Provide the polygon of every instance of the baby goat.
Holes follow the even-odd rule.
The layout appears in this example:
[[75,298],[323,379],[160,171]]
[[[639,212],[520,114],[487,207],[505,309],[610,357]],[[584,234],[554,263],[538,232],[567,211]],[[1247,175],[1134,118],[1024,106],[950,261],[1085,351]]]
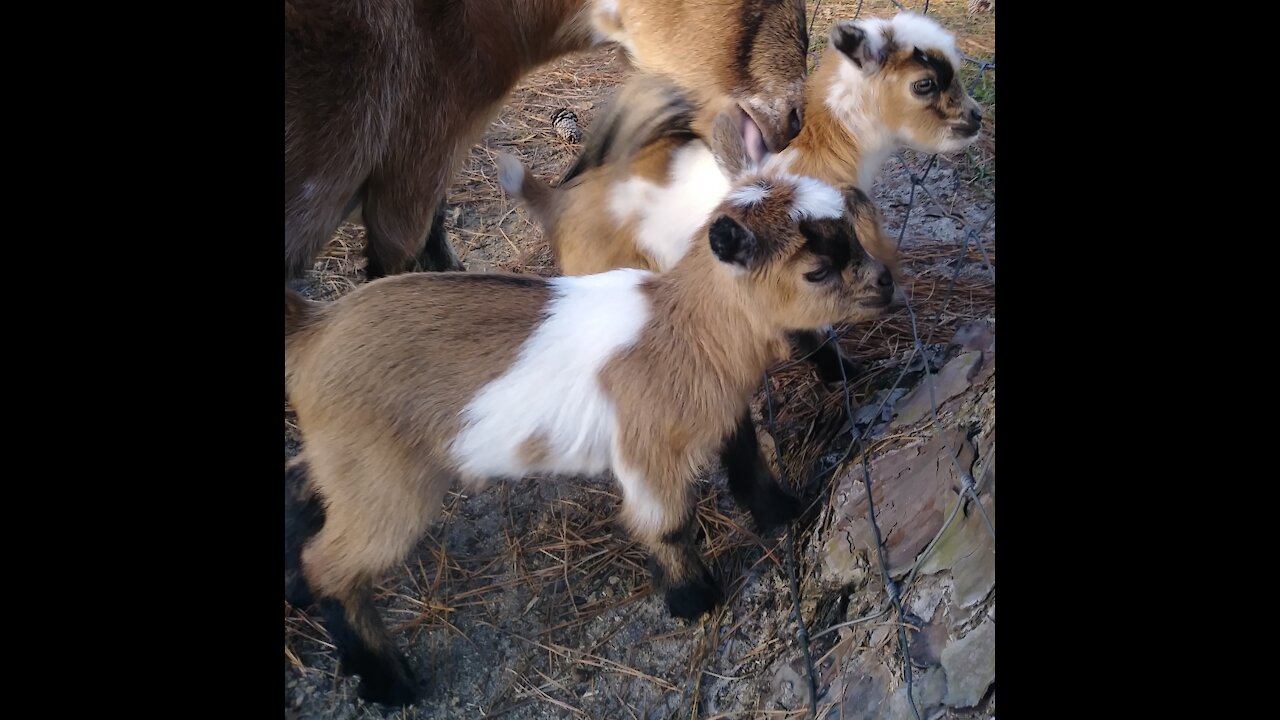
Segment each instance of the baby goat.
[[367,228],[367,278],[372,279],[417,268],[432,270],[463,270],[447,240],[442,223],[445,192],[464,152],[476,141],[516,83],[535,68],[569,54],[617,42],[636,66],[671,79],[701,100],[730,99],[744,107],[773,150],[780,150],[799,128],[808,43],[804,0],[345,0],[285,0],[285,277],[292,280],[312,262],[344,218],[358,215]]
[[[501,155],[499,179],[506,192],[523,204],[542,228],[564,274],[592,274],[623,266],[664,271],[680,260],[695,232],[728,191],[731,178],[695,125],[696,105],[677,87],[656,77],[637,76],[621,91],[606,114],[605,133],[593,132],[584,150],[559,187],[553,188],[532,175],[513,157]],[[904,147],[930,153],[959,151],[976,139],[981,128],[981,109],[963,87],[957,73],[961,60],[952,35],[929,17],[903,12],[890,19],[864,19],[838,22],[829,32],[830,48],[806,86],[805,123],[790,145],[767,158],[768,166],[838,184],[854,184],[868,194],[888,155]],[[896,247],[868,247],[884,261],[893,262]],[[759,140],[749,147],[757,158],[771,151]],[[626,124],[631,133],[615,133],[613,125]]]
[[[447,487],[459,480],[474,488],[489,480],[534,474],[591,475],[611,470],[622,490],[622,521],[648,548],[653,579],[673,617],[695,619],[722,602],[722,592],[696,545],[694,480],[745,411],[765,369],[785,354],[787,331],[878,318],[896,293],[892,275],[859,243],[858,228],[875,207],[864,192],[778,171],[747,175],[712,212],[689,250],[666,274],[628,268],[595,275],[548,279],[510,274],[412,273],[376,280],[327,305],[310,301],[285,288],[286,386],[298,418],[304,449],[286,468],[288,598],[297,605],[318,598],[324,622],[335,641],[343,673],[361,676],[360,697],[388,704],[409,704],[417,695],[411,669],[392,641],[373,604],[372,585],[407,554],[436,515]],[[734,489],[767,507],[770,487]]]

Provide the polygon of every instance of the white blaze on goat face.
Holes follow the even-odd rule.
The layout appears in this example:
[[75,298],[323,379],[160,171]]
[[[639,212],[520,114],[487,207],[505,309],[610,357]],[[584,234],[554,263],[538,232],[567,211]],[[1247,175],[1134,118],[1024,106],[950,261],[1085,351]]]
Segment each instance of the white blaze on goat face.
[[678,150],[673,158],[667,183],[662,186],[644,178],[633,177],[614,185],[609,194],[609,209],[615,221],[621,225],[634,221],[636,225],[635,239],[638,247],[653,259],[663,271],[672,268],[685,253],[691,240],[730,189],[730,182],[716,161],[712,151],[702,142],[691,142]]
[[844,201],[839,191],[830,185],[810,177],[793,176],[786,179],[794,186],[795,202],[789,214],[794,222],[804,219],[819,220],[840,218],[844,213]]
[[[600,386],[599,371],[611,357],[635,342],[650,315],[650,305],[638,284],[651,273],[634,269],[621,269],[597,275],[552,278],[553,295],[546,308],[546,318],[523,344],[516,361],[502,376],[482,387],[462,412],[463,426],[450,448],[462,474],[473,479],[518,478],[533,472],[597,475],[612,465],[617,424],[615,406]],[[530,468],[528,458],[522,457],[521,446],[528,441],[545,445],[544,464]]]
[[954,68],[958,70],[963,59],[956,47],[955,35],[927,16],[915,13],[906,12],[898,14],[891,18],[877,18],[861,20],[870,35],[878,39],[881,45],[888,33],[892,32],[897,45],[901,47],[917,47],[921,49],[935,49],[944,53]]
[[779,185],[788,185],[793,195],[793,203],[787,214],[793,221],[833,219],[841,217],[845,213],[844,201],[839,191],[830,185],[817,179],[773,170],[768,176],[742,184],[727,195],[726,201],[738,207],[745,208],[760,204],[769,199],[772,189]]

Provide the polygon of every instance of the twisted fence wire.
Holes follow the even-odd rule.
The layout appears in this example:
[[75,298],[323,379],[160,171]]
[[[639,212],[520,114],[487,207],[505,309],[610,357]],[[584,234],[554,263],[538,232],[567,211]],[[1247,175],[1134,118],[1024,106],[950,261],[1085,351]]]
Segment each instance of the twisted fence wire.
[[[792,598],[792,617],[797,626],[796,635],[807,671],[809,697],[808,716],[817,718],[817,680],[809,643],[827,634],[883,617],[892,611],[897,615],[898,653],[902,663],[907,699],[915,720],[922,720],[913,691],[913,675],[902,600],[911,589],[919,571],[969,500],[976,506],[994,544],[995,528],[979,497],[978,484],[969,470],[960,466],[958,455],[942,435],[944,450],[963,485],[948,517],[914,562],[904,581],[899,585],[893,579],[875,511],[867,439],[878,424],[873,420],[858,434],[848,377],[841,362],[841,384],[851,440],[842,457],[809,479],[808,487],[843,465],[855,450],[860,453],[869,524],[871,528],[886,596],[877,611],[856,619],[836,624],[810,635],[801,611],[794,528],[786,534],[786,562]],[[925,340],[921,341],[917,315],[909,297],[903,301],[911,324],[912,348],[893,384],[885,394],[872,418],[879,418],[918,356],[922,361],[924,382],[928,390],[933,427],[941,431],[933,369],[926,349],[940,324],[965,264],[971,239],[977,247],[993,285],[996,273],[981,235],[994,217],[994,207],[977,228],[955,213],[945,213],[945,217],[962,224],[963,238],[946,294]],[[764,374],[766,420],[770,434],[775,440],[778,469],[784,479],[787,475],[777,431],[770,375],[805,361],[829,343],[840,356],[839,340],[853,330],[851,325],[838,334],[830,328],[823,343],[801,356],[789,360]],[[936,165],[937,155],[931,154],[921,174],[916,174],[899,152],[896,156],[908,173],[911,188],[896,246],[901,248],[916,200],[917,188],[933,205],[942,206],[924,183]],[[996,64],[992,61],[979,60],[962,53],[963,60],[978,66],[978,73],[968,87],[970,94]],[[900,11],[908,10],[899,1],[890,0]],[[926,0],[921,14],[927,14],[929,4]],[[854,19],[860,15],[862,4],[860,0]]]

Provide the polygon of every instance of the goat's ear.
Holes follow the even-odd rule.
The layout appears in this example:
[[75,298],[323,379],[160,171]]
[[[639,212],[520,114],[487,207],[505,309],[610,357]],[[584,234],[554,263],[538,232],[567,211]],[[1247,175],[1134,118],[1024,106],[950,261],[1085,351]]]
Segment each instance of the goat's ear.
[[863,24],[854,20],[846,20],[833,25],[829,31],[829,44],[856,65],[865,73],[869,74],[878,70],[885,60],[885,39],[876,31],[869,32]]
[[892,269],[897,267],[897,243],[884,231],[883,217],[874,201],[863,191],[853,184],[839,187],[844,199],[847,216],[855,241],[868,254]]
[[762,134],[758,126],[740,106],[734,103],[726,109],[718,113],[714,119],[708,144],[717,162],[729,177],[736,177],[755,169],[768,153]]
[[728,215],[721,215],[712,222],[709,229],[709,239],[712,250],[721,261],[747,269],[752,265],[758,250],[758,243],[753,233]]

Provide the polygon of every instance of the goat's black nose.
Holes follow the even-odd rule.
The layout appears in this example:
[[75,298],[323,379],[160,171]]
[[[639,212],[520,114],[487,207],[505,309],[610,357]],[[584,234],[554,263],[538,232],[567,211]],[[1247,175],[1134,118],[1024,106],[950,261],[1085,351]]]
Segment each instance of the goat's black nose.
[[980,108],[974,108],[970,113],[971,119],[974,124],[980,124],[982,120],[983,114]]
[[877,279],[877,285],[882,288],[887,288],[893,286],[893,278],[890,272],[886,269],[880,273]]

